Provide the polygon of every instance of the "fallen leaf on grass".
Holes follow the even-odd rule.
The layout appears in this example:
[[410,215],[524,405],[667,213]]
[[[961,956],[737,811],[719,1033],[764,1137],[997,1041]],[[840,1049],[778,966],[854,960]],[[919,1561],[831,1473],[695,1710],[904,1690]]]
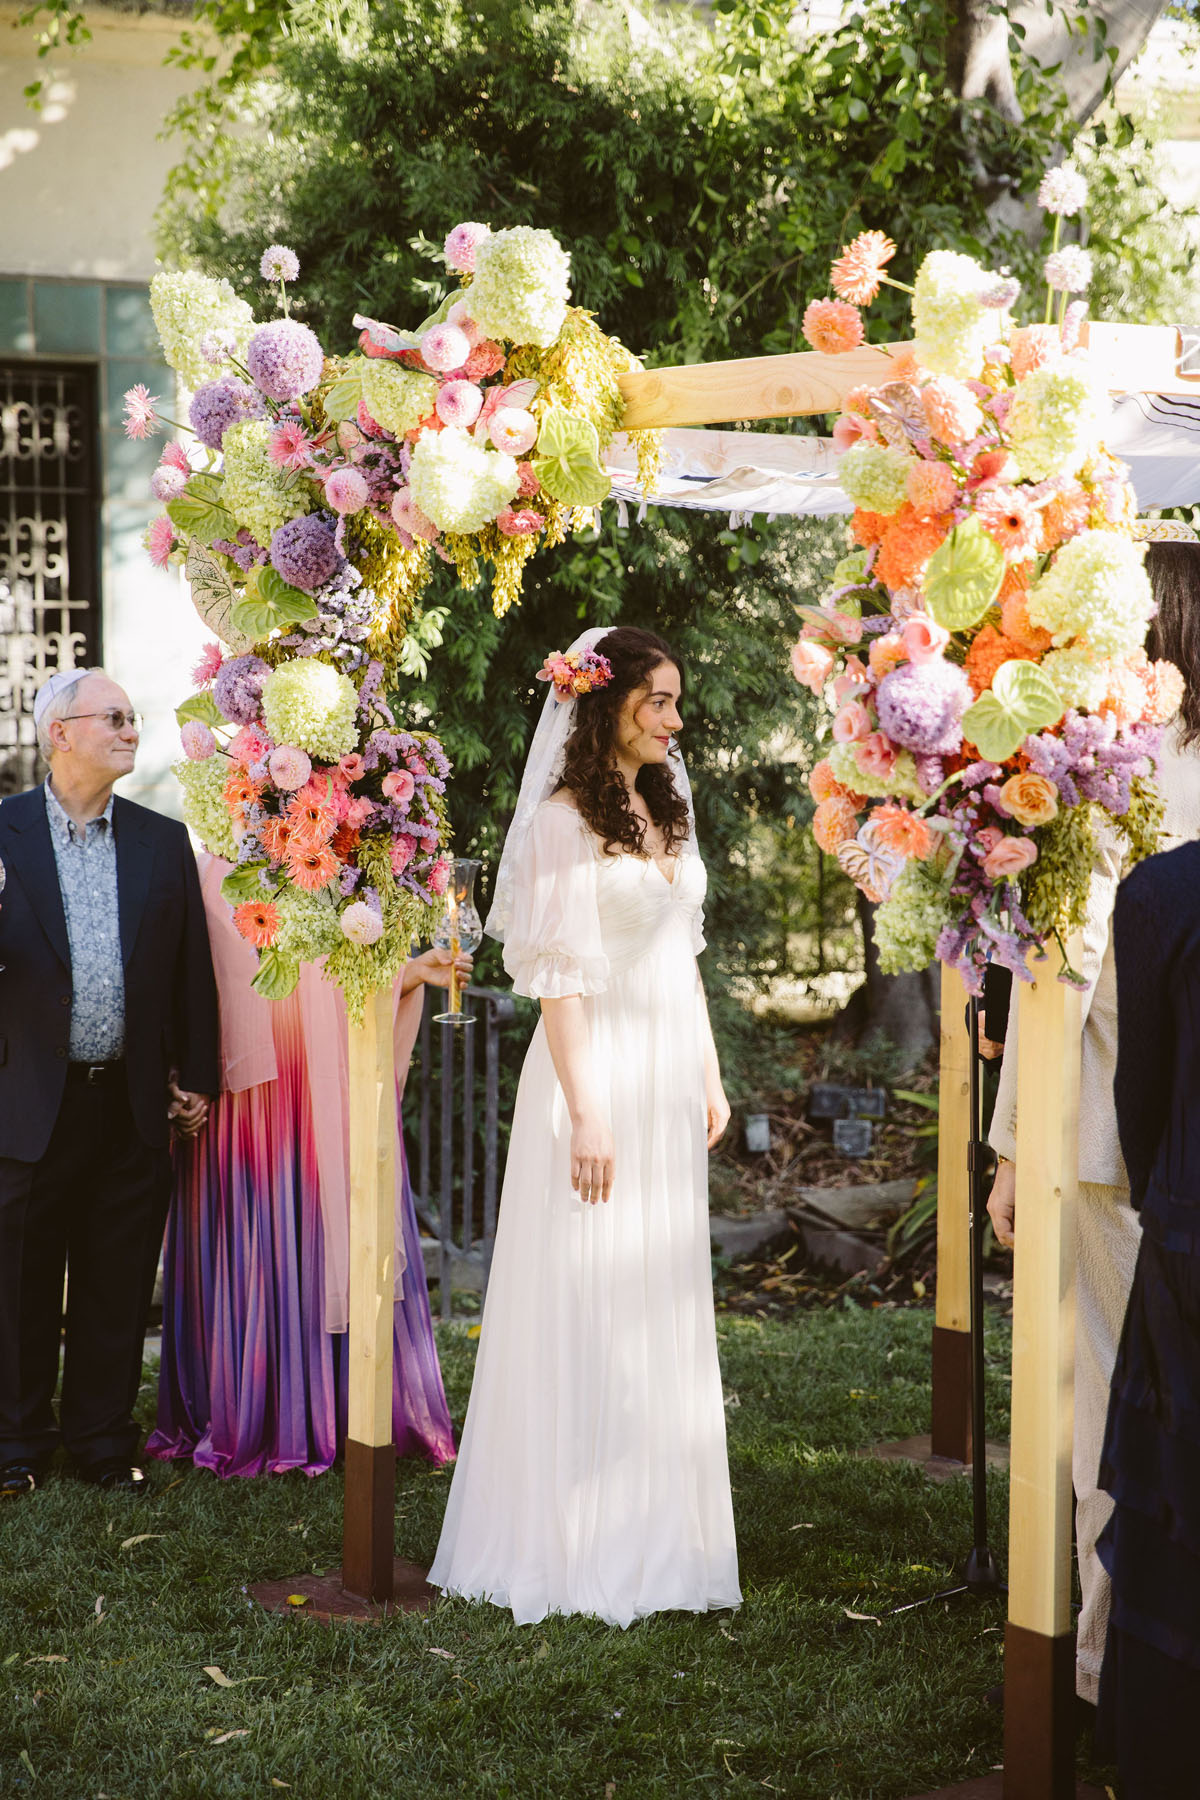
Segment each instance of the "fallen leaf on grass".
[[19,1652],[14,1652],[4,1659],[4,1663],[0,1666],[8,1667],[19,1660]]
[[233,1681],[223,1673],[219,1666],[204,1666],[203,1672],[217,1685],[224,1688],[230,1688],[235,1685]]
[[22,1749],[19,1754],[19,1760],[35,1781],[37,1778],[37,1774],[27,1749]]
[[125,1551],[143,1542],[155,1539],[162,1539],[167,1534],[147,1533],[132,1536],[122,1541],[120,1548]]
[[614,1800],[616,1792],[616,1782],[610,1781],[605,1783],[604,1794],[604,1800]]
[[850,1609],[843,1607],[844,1615],[849,1619],[858,1622],[867,1622],[882,1623],[881,1619],[876,1615],[870,1615],[854,1611]]
[[294,1607],[300,1607],[309,1604],[309,1596],[302,1594],[293,1594],[287,1596],[285,1604]]
[[97,1619],[101,1619],[105,1616],[104,1609],[104,1595],[97,1596],[94,1608],[94,1612]]
[[59,1654],[36,1656],[26,1659],[26,1666],[36,1663],[67,1663],[68,1659],[65,1655]]
[[215,1728],[206,1734],[214,1746],[223,1744],[233,1739],[250,1735],[249,1728],[244,1728],[231,1730],[221,1733],[216,1732]]
[[455,1660],[454,1654],[444,1649],[435,1647],[427,1647],[427,1653],[446,1660]]
[[290,1789],[291,1784],[285,1782],[277,1778],[272,1777],[271,1780],[271,1785],[276,1788],[283,1789]]
[[815,1525],[808,1522],[800,1522],[789,1527],[790,1532],[801,1529],[816,1529]]

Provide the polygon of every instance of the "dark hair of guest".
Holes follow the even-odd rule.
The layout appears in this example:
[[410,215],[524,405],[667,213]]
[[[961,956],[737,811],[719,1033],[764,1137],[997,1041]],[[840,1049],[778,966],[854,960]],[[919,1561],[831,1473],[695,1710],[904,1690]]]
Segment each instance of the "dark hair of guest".
[[[635,627],[615,627],[593,649],[608,660],[613,674],[610,683],[576,700],[576,721],[567,742],[561,786],[570,792],[585,823],[603,843],[606,854],[621,850],[637,855],[645,855],[645,827],[631,809],[628,791],[615,759],[617,720],[628,698],[639,690],[651,691],[651,675],[662,663],[670,663],[683,674],[679,657],[661,637]],[[642,765],[635,784],[655,825],[661,830],[668,855],[688,838],[689,824],[686,803],[675,787],[668,763]]]
[[1165,659],[1177,665],[1183,677],[1184,691],[1179,715],[1182,745],[1189,746],[1200,740],[1200,544],[1173,542],[1150,542],[1145,564],[1158,610],[1147,637],[1146,650],[1152,660]]

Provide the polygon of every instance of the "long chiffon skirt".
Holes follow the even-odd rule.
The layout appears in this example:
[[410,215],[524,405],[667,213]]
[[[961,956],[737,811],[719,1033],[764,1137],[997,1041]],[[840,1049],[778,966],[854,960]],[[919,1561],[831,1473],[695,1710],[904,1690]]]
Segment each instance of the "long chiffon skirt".
[[[285,1000],[274,1011],[278,1079],[240,1093],[222,1093],[200,1138],[176,1151],[175,1188],[165,1249],[163,1341],[157,1424],[146,1450],[158,1458],[186,1457],[226,1478],[296,1470],[313,1476],[331,1468],[346,1430],[347,1337],[323,1330],[324,1257],[316,1154],[298,1004]],[[445,1462],[455,1455],[453,1433],[437,1359],[414,1205],[405,1167],[403,1186],[404,1298],[394,1309],[393,1427],[397,1452]]]

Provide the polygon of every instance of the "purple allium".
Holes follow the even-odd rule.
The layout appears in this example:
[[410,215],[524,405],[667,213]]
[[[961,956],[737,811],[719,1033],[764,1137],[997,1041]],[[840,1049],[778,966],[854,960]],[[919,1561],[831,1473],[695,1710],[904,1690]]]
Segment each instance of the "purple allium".
[[320,381],[325,357],[319,341],[310,328],[294,320],[285,318],[259,326],[250,339],[247,351],[247,368],[257,387],[270,398],[279,402],[290,401],[310,391]]
[[295,252],[284,245],[272,245],[265,250],[260,261],[260,274],[264,280],[290,282],[297,279],[299,272],[299,262]]
[[940,658],[920,665],[905,664],[892,671],[881,682],[875,699],[880,726],[892,742],[921,756],[953,754],[962,743],[961,718],[972,698],[971,686],[963,669]]
[[282,580],[309,594],[331,578],[342,560],[335,543],[333,527],[320,515],[307,515],[287,522],[273,534],[270,549],[270,561]]
[[268,664],[256,655],[246,655],[225,661],[216,677],[212,691],[215,704],[225,719],[239,725],[251,725],[258,720],[262,689],[271,672]]
[[265,408],[260,396],[253,387],[234,376],[227,375],[204,384],[195,394],[189,407],[189,420],[200,441],[209,449],[220,450],[225,432],[233,426],[250,420],[265,418]]

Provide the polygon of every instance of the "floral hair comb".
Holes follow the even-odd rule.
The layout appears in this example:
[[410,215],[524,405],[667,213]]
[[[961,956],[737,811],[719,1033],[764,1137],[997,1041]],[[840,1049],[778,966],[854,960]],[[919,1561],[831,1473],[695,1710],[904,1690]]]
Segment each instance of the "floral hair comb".
[[537,680],[553,682],[556,699],[561,702],[579,698],[604,686],[612,679],[611,665],[606,658],[589,649],[581,652],[553,653],[546,658],[542,668],[537,674]]

